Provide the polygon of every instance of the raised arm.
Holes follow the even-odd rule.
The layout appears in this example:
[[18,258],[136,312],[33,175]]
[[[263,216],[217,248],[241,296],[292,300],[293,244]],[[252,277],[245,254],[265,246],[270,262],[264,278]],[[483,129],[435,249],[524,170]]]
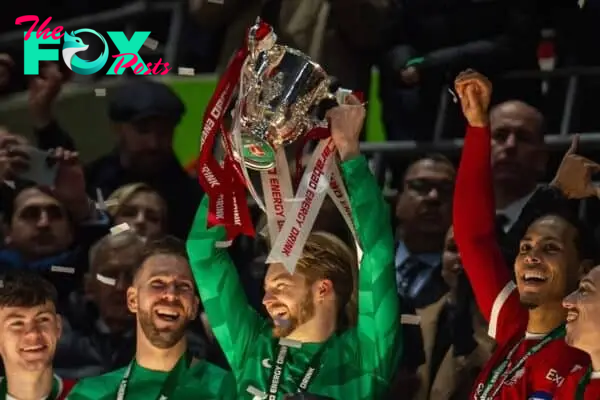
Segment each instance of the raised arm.
[[491,137],[487,119],[487,114],[491,93],[491,85],[485,77],[476,73],[468,73],[457,78],[456,88],[465,116],[469,122],[457,177],[453,205],[453,219],[455,239],[460,252],[464,268],[468,276],[481,312],[489,323],[489,335],[501,343],[514,334],[513,329],[520,328],[522,324],[513,322],[517,319],[526,321],[527,315],[526,311],[520,304],[517,291],[508,268],[505,264],[495,233],[495,211],[491,165]]
[[400,327],[399,301],[397,294],[393,262],[394,254],[394,245],[388,207],[374,177],[369,170],[366,159],[360,155],[358,139],[364,118],[364,109],[361,105],[351,104],[333,109],[329,114],[332,136],[342,160],[342,172],[348,189],[353,217],[363,254],[358,277],[358,321],[355,333],[358,337],[361,364],[363,371],[389,382],[394,374],[401,350],[398,340]]
[[348,188],[354,222],[363,252],[358,279],[358,316],[357,333],[359,337],[359,348],[361,355],[362,368],[380,377],[391,380],[402,349],[398,341],[400,326],[399,299],[397,293],[393,261],[394,251],[394,244],[390,220],[389,208],[383,197],[382,193],[369,169],[365,158],[362,156],[342,163],[342,170]]
[[187,249],[193,273],[205,311],[215,336],[219,343],[230,365],[236,379],[241,377],[237,375],[242,369],[250,348],[263,327],[265,322],[249,304],[239,278],[237,271],[225,249],[216,248],[216,242],[224,240],[226,235],[224,227],[220,226],[207,229],[208,202],[208,196],[205,196],[198,209],[187,242]]

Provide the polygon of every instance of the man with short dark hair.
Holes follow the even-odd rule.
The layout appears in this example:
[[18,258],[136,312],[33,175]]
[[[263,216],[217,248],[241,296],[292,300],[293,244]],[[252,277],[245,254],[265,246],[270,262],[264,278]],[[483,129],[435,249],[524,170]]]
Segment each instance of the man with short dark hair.
[[130,311],[136,315],[136,333],[137,337],[135,357],[128,366],[98,377],[87,378],[81,381],[70,396],[70,400],[87,399],[116,399],[120,400],[149,399],[234,399],[235,385],[230,375],[223,370],[204,361],[191,356],[185,334],[188,323],[197,317],[199,301],[185,248],[182,242],[171,236],[146,244],[139,266],[133,277],[133,283],[127,290],[127,305]]
[[13,272],[0,276],[0,355],[4,364],[5,376],[0,383],[0,398],[10,400],[63,400],[76,382],[64,380],[53,374],[52,364],[58,340],[61,334],[62,326],[61,318],[56,312],[57,292],[51,284],[36,274],[25,272]]
[[433,303],[446,293],[447,288],[441,276],[441,258],[446,233],[451,224],[451,210],[455,173],[454,165],[445,157],[439,154],[429,154],[414,162],[407,168],[403,180],[403,185],[396,204],[396,216],[399,221],[398,234],[399,238],[396,250],[395,262],[399,295],[417,308],[425,307]]
[[559,208],[541,215],[530,224],[519,245],[519,252],[514,264],[515,281],[512,280],[497,242],[494,225],[494,200],[492,184],[492,169],[489,161],[492,151],[488,112],[492,88],[488,78],[472,71],[466,71],[458,76],[455,83],[456,91],[460,99],[463,112],[469,124],[457,177],[453,215],[456,244],[460,250],[462,261],[480,310],[489,323],[488,333],[498,344],[496,351],[479,376],[472,394],[473,399],[552,399],[574,365],[587,365],[589,360],[586,354],[565,344],[564,338],[566,313],[562,306],[563,297],[576,287],[580,269],[591,264],[593,251],[586,244],[587,235],[580,227],[576,217]]

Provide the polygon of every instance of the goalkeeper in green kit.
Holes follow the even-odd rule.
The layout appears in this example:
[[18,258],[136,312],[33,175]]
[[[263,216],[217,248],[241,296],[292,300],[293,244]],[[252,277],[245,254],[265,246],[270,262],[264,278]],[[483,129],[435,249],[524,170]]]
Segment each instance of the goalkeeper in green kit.
[[337,237],[323,232],[314,232],[309,236],[294,274],[289,274],[282,264],[271,264],[266,275],[264,304],[273,321],[263,319],[248,303],[235,268],[225,249],[216,248],[215,244],[225,239],[225,229],[221,225],[207,230],[208,198],[203,199],[186,244],[193,272],[205,310],[215,335],[227,358],[237,383],[238,399],[264,399],[311,398],[310,394],[320,398],[351,400],[381,399],[388,390],[401,354],[399,305],[393,262],[393,238],[387,204],[359,149],[359,136],[365,116],[365,109],[352,97],[353,104],[337,106],[328,112],[332,138],[340,156],[343,176],[348,188],[353,217],[359,241],[364,253],[358,271],[355,253]]

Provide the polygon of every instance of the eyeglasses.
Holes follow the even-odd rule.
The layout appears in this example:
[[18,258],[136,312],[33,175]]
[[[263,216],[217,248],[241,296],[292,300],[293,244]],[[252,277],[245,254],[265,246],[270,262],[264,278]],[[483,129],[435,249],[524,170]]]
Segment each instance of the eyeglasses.
[[433,189],[435,189],[439,197],[447,198],[453,196],[454,186],[454,182],[447,180],[439,180],[420,178],[410,179],[405,181],[406,187],[420,196],[426,196],[430,194]]

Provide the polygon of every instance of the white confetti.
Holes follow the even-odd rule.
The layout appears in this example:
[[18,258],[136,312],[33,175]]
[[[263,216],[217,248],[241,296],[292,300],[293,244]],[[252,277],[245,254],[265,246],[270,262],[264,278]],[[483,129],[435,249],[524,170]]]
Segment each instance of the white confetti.
[[112,278],[108,277],[105,276],[100,274],[96,274],[96,279],[100,282],[106,285],[113,286],[117,285],[116,284],[116,280]]
[[94,88],[95,94],[98,97],[102,97],[106,96],[106,89],[104,88],[96,88],[95,90]]
[[96,194],[97,200],[96,205],[99,210],[106,210],[107,208],[102,192],[100,188],[96,188]]
[[248,386],[247,390],[246,391],[252,395],[254,396],[253,399],[254,400],[259,400],[266,399],[267,397],[266,393],[263,392],[253,386]]
[[230,247],[232,243],[232,241],[230,240],[226,241],[219,241],[215,242],[215,247],[217,248],[221,248],[221,249]]
[[15,182],[11,180],[5,180],[4,183],[6,185],[12,189],[15,189],[16,187]]
[[148,37],[144,43],[144,45],[152,50],[156,50],[158,46],[159,42],[156,40],[149,37]]
[[183,76],[193,76],[195,75],[195,71],[194,68],[180,67],[178,69],[178,75]]
[[402,314],[401,317],[401,324],[406,325],[420,325],[421,317],[417,315],[406,314]]
[[66,273],[70,274],[74,274],[75,272],[75,268],[71,267],[57,266],[53,265],[52,267],[51,265],[51,272]]
[[111,227],[110,231],[111,235],[116,235],[126,231],[131,230],[131,228],[128,223],[124,223]]
[[207,0],[208,3],[216,4],[218,5],[222,5],[224,4],[224,0]]
[[451,94],[453,103],[458,103],[458,99],[456,94],[455,93],[452,89],[448,88],[448,92]]
[[280,338],[279,343],[280,345],[290,347],[296,348],[300,348],[302,347],[302,343],[298,341],[285,338]]

